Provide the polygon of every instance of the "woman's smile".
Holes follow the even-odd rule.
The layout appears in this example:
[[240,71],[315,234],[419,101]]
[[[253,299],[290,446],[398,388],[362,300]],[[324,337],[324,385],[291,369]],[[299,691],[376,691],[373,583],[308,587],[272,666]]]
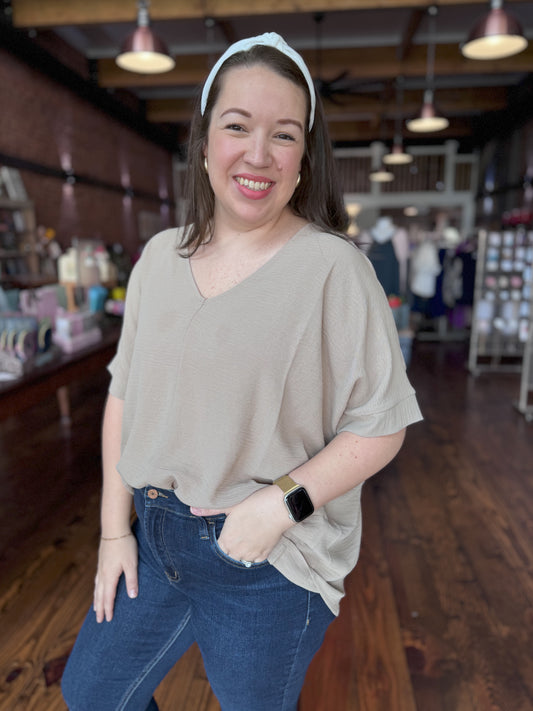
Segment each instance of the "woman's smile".
[[242,194],[252,199],[261,199],[265,197],[269,194],[275,183],[273,181],[260,177],[237,175],[235,177],[235,181],[238,185]]

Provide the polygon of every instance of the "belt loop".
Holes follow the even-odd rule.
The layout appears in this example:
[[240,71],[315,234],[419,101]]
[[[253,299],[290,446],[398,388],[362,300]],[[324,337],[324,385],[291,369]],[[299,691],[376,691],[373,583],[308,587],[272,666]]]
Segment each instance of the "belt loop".
[[205,540],[209,539],[209,530],[208,521],[204,517],[198,516],[194,518],[196,518],[198,523],[199,529],[199,536],[201,540]]

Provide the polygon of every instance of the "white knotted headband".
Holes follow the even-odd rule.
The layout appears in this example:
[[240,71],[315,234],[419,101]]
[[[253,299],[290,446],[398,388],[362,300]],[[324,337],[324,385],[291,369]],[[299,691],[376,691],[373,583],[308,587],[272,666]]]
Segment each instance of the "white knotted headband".
[[218,60],[211,70],[205,82],[202,93],[201,100],[201,114],[204,115],[211,87],[215,78],[223,63],[231,56],[239,52],[246,51],[257,45],[261,45],[273,47],[291,59],[298,67],[302,73],[308,85],[310,101],[309,130],[313,127],[316,101],[314,84],[309,71],[301,55],[291,48],[279,34],[271,32],[238,41],[230,46]]

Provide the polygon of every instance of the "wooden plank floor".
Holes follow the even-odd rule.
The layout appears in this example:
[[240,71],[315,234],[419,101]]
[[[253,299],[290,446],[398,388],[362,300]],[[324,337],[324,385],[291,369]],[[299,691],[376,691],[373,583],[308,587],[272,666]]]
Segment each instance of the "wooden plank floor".
[[[360,562],[348,580],[344,604],[309,672],[301,699],[301,711],[531,711],[533,705],[533,427],[512,407],[520,386],[517,375],[483,375],[474,379],[464,370],[466,352],[462,344],[416,343],[409,371],[427,420],[411,428],[406,444],[393,464],[364,487],[364,537]],[[100,419],[107,379],[104,373],[72,388],[73,422],[69,430],[59,424],[55,400],[48,401],[0,424],[0,711],[65,711],[58,685],[64,663],[91,599],[98,532],[99,460]],[[156,692],[161,711],[219,711],[219,707],[210,690],[197,649],[192,648]]]

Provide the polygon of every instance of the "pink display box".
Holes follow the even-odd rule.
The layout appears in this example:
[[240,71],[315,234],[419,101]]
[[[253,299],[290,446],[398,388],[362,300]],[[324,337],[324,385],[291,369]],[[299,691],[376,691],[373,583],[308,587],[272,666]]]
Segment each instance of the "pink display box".
[[58,308],[58,301],[56,287],[43,287],[32,290],[21,290],[19,297],[20,310],[27,315],[33,316],[39,320],[49,318],[53,324]]
[[53,337],[53,341],[57,345],[66,353],[72,353],[99,342],[102,338],[102,331],[97,327],[94,328],[74,336],[68,337],[64,337],[56,332]]
[[60,310],[56,316],[55,327],[57,333],[59,337],[65,339],[80,335],[87,331],[92,330],[95,326],[95,315],[87,311],[71,312],[67,312]]

